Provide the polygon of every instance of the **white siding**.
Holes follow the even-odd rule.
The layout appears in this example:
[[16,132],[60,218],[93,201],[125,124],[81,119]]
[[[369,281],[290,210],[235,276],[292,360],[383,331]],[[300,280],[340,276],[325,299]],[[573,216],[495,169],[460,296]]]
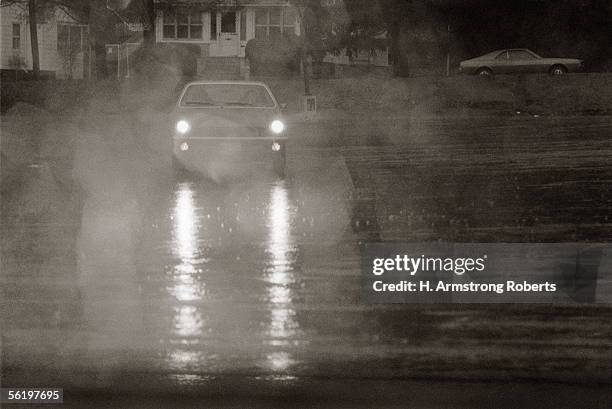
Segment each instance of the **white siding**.
[[211,41],[210,32],[211,34],[211,17],[212,19],[211,13],[207,12],[205,12],[203,16],[203,42],[210,43]]
[[[1,69],[15,69],[10,63],[14,55],[22,57],[25,63],[25,69],[32,70],[32,57],[29,25],[27,19],[27,9],[19,4],[0,8],[1,37],[0,41]],[[59,22],[65,23],[76,24],[76,22],[64,12],[57,10],[54,15],[42,24],[37,25],[40,60],[40,69],[44,71],[54,71],[59,78],[67,77],[63,59],[58,53],[57,42],[57,28]],[[12,23],[19,23],[21,27],[21,46],[19,50],[12,50]],[[83,65],[84,53],[79,53],[74,60],[72,78],[83,78]]]
[[[15,56],[25,58],[26,42],[25,37],[27,29],[24,12],[20,7],[14,6],[0,8],[0,36],[0,59],[2,69],[14,69],[11,65],[11,59]],[[21,33],[21,47],[17,50],[12,50],[12,39],[13,41],[12,31],[13,23],[17,23],[20,24]]]
[[249,6],[246,10],[246,24],[247,22],[246,37],[247,41],[253,39],[255,36],[255,9]]

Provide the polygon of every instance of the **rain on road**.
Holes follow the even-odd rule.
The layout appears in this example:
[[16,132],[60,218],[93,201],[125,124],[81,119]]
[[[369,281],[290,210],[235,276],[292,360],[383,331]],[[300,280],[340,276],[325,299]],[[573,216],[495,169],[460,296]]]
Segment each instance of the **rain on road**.
[[[75,164],[84,199],[77,204],[63,189],[42,188],[35,169],[26,184],[45,190],[39,199],[55,203],[39,217],[3,215],[1,294],[3,384],[35,386],[54,385],[78,395],[90,390],[143,395],[181,391],[188,400],[201,396],[270,396],[289,389],[303,400],[331,397],[349,390],[356,403],[419,391],[431,399],[413,400],[415,407],[472,407],[476,386],[464,388],[460,381],[526,379],[579,383],[572,386],[541,386],[558,407],[605,407],[610,369],[610,308],[601,306],[572,307],[491,305],[367,305],[360,300],[360,243],[366,240],[576,241],[588,236],[603,241],[610,240],[611,129],[610,117],[565,119],[525,118],[400,122],[394,130],[380,124],[322,129],[320,125],[303,125],[289,148],[289,177],[283,182],[262,171],[221,185],[192,175],[170,176],[163,163],[155,174],[142,171],[137,152],[114,141],[88,148],[96,154],[79,152]],[[444,379],[457,381],[452,401],[436,395],[436,387]],[[535,387],[526,384],[513,387],[511,407],[520,391]],[[543,404],[537,400],[521,403],[524,408]],[[399,141],[403,129],[409,129],[409,137]],[[498,391],[507,403],[508,390]],[[586,381],[603,387],[579,386]]]

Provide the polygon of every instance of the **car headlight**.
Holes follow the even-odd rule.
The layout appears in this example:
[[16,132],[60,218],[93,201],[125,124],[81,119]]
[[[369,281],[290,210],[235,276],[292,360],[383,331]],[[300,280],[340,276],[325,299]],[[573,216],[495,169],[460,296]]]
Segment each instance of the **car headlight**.
[[189,123],[185,120],[179,120],[176,125],[176,129],[179,133],[184,134],[186,134],[190,129],[191,128]]
[[273,133],[278,134],[282,133],[285,129],[285,126],[283,122],[279,120],[273,120],[270,125],[270,129]]

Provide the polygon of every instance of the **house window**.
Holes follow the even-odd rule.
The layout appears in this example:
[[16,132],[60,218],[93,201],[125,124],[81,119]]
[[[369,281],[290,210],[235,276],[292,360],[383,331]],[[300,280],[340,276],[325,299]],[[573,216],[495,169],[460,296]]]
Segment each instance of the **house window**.
[[163,38],[176,38],[176,14],[172,13],[164,13],[163,18]]
[[13,50],[17,50],[21,49],[21,25],[16,23],[12,25],[12,48]]
[[291,34],[295,34],[295,30],[296,18],[295,9],[291,8],[284,8],[283,13],[283,33]]
[[87,27],[80,25],[58,24],[58,31],[57,44],[58,50],[62,55],[70,53],[76,53],[85,51],[87,43]]
[[224,12],[221,16],[221,32],[224,33],[236,33],[236,13],[234,12]]
[[166,39],[202,39],[203,29],[202,13],[196,12],[179,11],[177,12],[168,12],[163,14],[163,37]]
[[255,13],[255,38],[262,39],[279,38],[281,34],[293,34],[295,29],[295,13],[293,9],[284,7],[268,7],[266,8],[258,8]]
[[177,26],[177,38],[181,39],[185,39],[189,38],[189,16],[187,13],[179,12],[176,14]]

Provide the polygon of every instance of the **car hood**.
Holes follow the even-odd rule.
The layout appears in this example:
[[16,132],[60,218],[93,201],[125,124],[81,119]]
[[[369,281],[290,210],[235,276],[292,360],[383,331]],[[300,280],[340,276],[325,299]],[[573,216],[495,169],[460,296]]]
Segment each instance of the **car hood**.
[[280,119],[280,114],[277,109],[255,108],[241,108],[225,107],[221,108],[177,108],[172,114],[174,121],[185,120],[189,122],[194,129],[203,126],[210,127],[243,127],[266,128],[275,119]]
[[493,57],[489,56],[478,56],[480,57],[475,57],[470,59],[464,60],[467,61],[484,60],[489,60],[494,59]]

